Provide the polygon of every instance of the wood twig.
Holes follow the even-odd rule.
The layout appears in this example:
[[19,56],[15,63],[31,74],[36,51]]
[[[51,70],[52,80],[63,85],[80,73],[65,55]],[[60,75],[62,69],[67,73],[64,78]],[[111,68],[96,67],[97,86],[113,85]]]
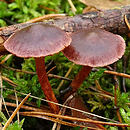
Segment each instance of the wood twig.
[[60,115],[51,113],[39,112],[20,112],[25,114],[28,115],[34,115],[32,114],[37,115],[41,115],[45,116],[43,115],[48,116],[55,117],[67,120],[74,121],[83,122],[95,124],[108,125],[112,126],[125,127],[130,127],[128,124],[116,123],[106,122],[98,121],[94,120],[84,119],[73,117]]
[[8,54],[0,63],[0,64],[4,64],[12,55],[13,54]]
[[34,23],[39,22],[45,20],[53,19],[58,18],[62,18],[66,16],[66,14],[46,14],[48,15],[41,16],[30,20],[25,23]]
[[[47,112],[51,112],[49,110],[45,111],[45,110],[34,107],[32,107],[23,105],[22,104],[21,109],[30,110],[28,111],[33,111],[42,112],[40,111]],[[5,102],[6,105],[12,107],[17,107],[17,105],[15,103]]]
[[99,80],[95,80],[95,84],[96,84],[98,90],[103,93],[110,96],[112,96],[114,95],[110,93],[104,90],[103,90],[98,81]]
[[2,79],[7,82],[9,82],[7,83],[14,87],[18,86],[18,85],[8,78],[3,76],[2,75]]
[[[35,114],[31,115],[32,114],[28,115],[26,113],[22,113],[22,112],[19,114],[26,116],[37,117],[38,118],[45,119],[46,117],[46,119],[54,122],[57,123],[64,125],[71,126],[71,127],[75,127],[80,126],[78,127],[82,128],[86,127],[85,125],[81,125],[73,123],[67,122],[68,121],[63,121],[57,118],[57,119],[50,117],[48,117],[44,116],[44,118],[42,114],[42,116],[40,115],[33,115]],[[88,129],[95,130],[102,130],[102,129],[90,127],[87,127]]]
[[113,71],[105,70],[104,73],[110,74],[123,77],[128,78],[130,79],[130,75],[126,74]]
[[28,74],[32,74],[33,75],[37,73],[35,72],[26,71],[18,69],[11,67],[8,66],[3,64],[0,64],[1,67],[2,65],[2,67],[13,71],[26,73]]
[[[29,74],[35,75],[37,73],[35,72],[26,71],[18,69],[17,69],[10,67],[7,66],[3,64],[0,64],[1,66],[7,69],[9,69],[13,71],[26,73]],[[52,74],[51,75],[49,72],[48,77],[61,79],[64,80],[72,81],[73,80],[66,77],[63,77],[58,75]],[[3,79],[6,80],[6,77],[2,76]]]
[[48,72],[47,70],[47,75],[57,67],[55,66],[53,66]]
[[[26,101],[25,104],[30,106],[26,106],[26,107],[30,107],[35,108],[33,109],[30,108],[30,110],[34,111],[35,109],[36,108],[37,108],[37,107],[36,103],[28,101]],[[45,105],[42,105],[41,103],[40,108],[38,108],[39,109],[45,112],[46,110],[46,112],[50,112],[49,106]],[[15,97],[12,95],[10,95],[6,98],[8,99],[15,100]],[[24,99],[23,98],[18,97],[18,101],[20,102]],[[24,104],[21,108],[25,109],[23,108],[24,106]],[[5,102],[9,105],[11,105],[7,103],[9,102]],[[14,104],[15,106],[17,105],[15,104]],[[12,106],[13,108],[13,105]]]
[[58,13],[58,10],[54,9],[41,5],[39,5],[39,7],[44,9],[47,10],[52,11],[56,13]]

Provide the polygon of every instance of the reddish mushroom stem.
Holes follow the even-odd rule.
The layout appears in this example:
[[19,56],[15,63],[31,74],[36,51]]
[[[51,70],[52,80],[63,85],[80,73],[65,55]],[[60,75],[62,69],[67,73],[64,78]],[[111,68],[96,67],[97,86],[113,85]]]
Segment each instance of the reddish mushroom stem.
[[79,72],[75,77],[72,82],[71,85],[73,92],[76,92],[77,90],[83,82],[85,79],[89,74],[92,69],[92,67],[87,66],[83,66]]
[[72,89],[72,90],[66,93],[64,97],[64,99],[67,99],[71,94],[75,93],[78,89],[79,87],[80,89],[80,86],[83,82],[88,76],[92,69],[92,67],[87,66],[83,66],[76,76],[75,77],[70,85]]
[[[40,84],[41,84],[41,87],[44,93],[47,100],[52,101],[57,103],[58,102],[56,98],[54,93],[53,92],[47,76],[45,68],[45,62],[44,57],[39,57],[41,58],[35,58],[36,66],[36,70]],[[57,105],[50,103],[48,103],[51,109],[54,113],[57,113],[59,111],[59,107]]]

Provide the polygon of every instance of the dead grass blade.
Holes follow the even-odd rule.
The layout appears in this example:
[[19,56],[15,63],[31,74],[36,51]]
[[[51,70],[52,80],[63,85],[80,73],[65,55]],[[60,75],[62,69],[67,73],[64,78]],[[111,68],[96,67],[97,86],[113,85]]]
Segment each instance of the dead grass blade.
[[77,10],[74,5],[72,1],[70,0],[68,0],[68,2],[71,7],[72,12],[75,14]]
[[[16,105],[18,108],[18,99],[15,87],[14,88],[15,93],[14,91],[15,95]],[[20,121],[19,117],[20,119],[19,115],[19,111],[17,111],[17,115],[18,125]]]
[[5,102],[4,97],[3,99],[3,103],[1,104],[3,104],[8,115],[9,118],[10,116],[10,115]]

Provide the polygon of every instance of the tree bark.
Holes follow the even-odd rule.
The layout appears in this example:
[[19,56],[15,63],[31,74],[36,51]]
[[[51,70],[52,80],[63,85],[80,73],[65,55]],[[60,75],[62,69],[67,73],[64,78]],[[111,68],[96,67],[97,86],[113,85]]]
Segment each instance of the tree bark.
[[[125,14],[127,18],[129,23],[130,23],[130,6],[124,6],[124,7],[116,9],[114,9],[99,11],[89,12],[84,14],[73,16],[75,17],[68,17],[70,16],[61,19],[48,21],[42,22],[46,24],[51,24],[61,28],[63,30],[67,32],[74,32],[78,30],[85,29],[96,28],[100,28],[104,29],[113,33],[120,34],[120,35],[129,33],[129,30],[125,22],[125,18],[124,20]],[[21,29],[30,25],[34,25],[39,23],[21,23],[23,24],[19,24],[8,26],[7,28],[1,29],[0,33],[0,37],[4,37],[4,39],[6,39],[12,34]],[[1,53],[1,48],[0,50],[0,54],[3,54],[3,47]],[[0,49],[3,45],[3,43],[0,43]]]

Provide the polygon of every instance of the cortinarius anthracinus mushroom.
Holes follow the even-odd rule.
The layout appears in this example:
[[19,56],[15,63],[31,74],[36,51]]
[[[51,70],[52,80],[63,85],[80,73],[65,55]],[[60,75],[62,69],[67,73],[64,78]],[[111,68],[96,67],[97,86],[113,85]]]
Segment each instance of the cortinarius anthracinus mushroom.
[[69,46],[63,50],[63,54],[71,61],[75,63],[83,66],[79,73],[76,76],[72,82],[70,86],[72,87],[72,93],[76,91],[77,90],[88,75],[93,67],[102,67],[111,64],[115,62],[119,59],[121,58],[125,51],[125,43],[124,39],[120,36],[104,30],[100,29],[91,29],[87,30],[81,30],[77,32],[71,33],[72,41],[70,45],[71,46]]
[[[27,58],[32,57],[36,58],[35,59],[36,65],[36,70],[38,77],[38,78],[47,100],[55,102],[57,102],[57,99],[56,99],[51,87],[50,83],[49,83],[45,68],[45,64],[44,57],[50,55],[57,53],[62,50],[70,44],[71,40],[70,36],[65,33],[64,31],[59,28],[52,25],[47,25],[42,23],[38,23],[38,24],[29,26],[20,30],[13,34],[5,41],[4,46],[9,52],[19,57]],[[50,107],[54,113],[58,112],[59,108],[57,105],[50,103],[49,102]]]

